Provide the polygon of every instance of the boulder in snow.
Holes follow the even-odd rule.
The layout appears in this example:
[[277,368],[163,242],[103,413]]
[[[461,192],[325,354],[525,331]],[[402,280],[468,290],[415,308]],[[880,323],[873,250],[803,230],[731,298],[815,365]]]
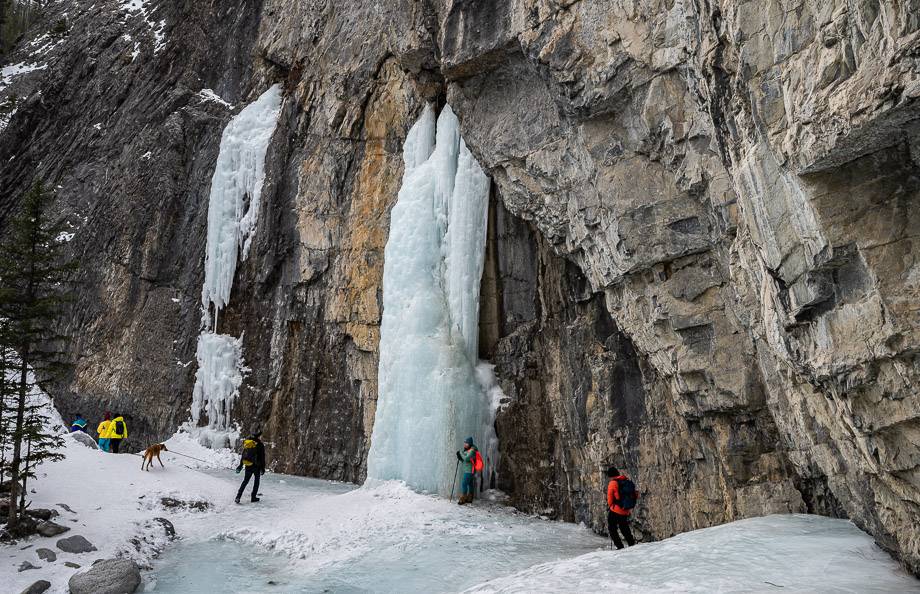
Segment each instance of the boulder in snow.
[[52,562],[56,561],[57,557],[56,553],[50,549],[44,548],[40,548],[36,550],[36,552],[39,558],[47,562]]
[[68,567],[77,569],[81,567],[81,565],[70,561],[66,561],[65,560],[64,565]]
[[98,450],[98,444],[92,437],[82,431],[72,432],[73,433],[68,434],[71,438],[85,446],[94,449]]
[[98,549],[84,537],[80,535],[75,535],[70,537],[58,540],[56,544],[57,548],[65,552],[72,553],[82,553],[94,551]]
[[134,561],[127,559],[107,559],[97,563],[84,572],[77,573],[70,578],[69,583],[70,594],[133,594],[141,583],[140,568]]
[[20,594],[40,594],[46,591],[51,587],[51,583],[46,580],[38,580],[26,588],[27,589],[22,590]]
[[25,513],[30,516],[38,520],[49,521],[53,518],[58,516],[59,514],[56,510],[50,509],[36,508],[34,509],[27,509]]
[[36,526],[36,530],[41,536],[48,537],[53,537],[71,530],[69,527],[63,526],[51,521],[42,521]]
[[19,567],[17,572],[22,572],[27,570],[38,569],[38,567],[34,565],[27,561],[23,561]]

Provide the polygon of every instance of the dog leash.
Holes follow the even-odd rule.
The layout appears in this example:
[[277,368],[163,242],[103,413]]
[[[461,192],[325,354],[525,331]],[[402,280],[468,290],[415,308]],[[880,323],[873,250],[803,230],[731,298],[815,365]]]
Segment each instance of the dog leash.
[[175,454],[201,462],[205,464],[210,464],[212,463],[205,460],[204,460],[185,454],[172,450],[167,450],[162,453],[170,453]]

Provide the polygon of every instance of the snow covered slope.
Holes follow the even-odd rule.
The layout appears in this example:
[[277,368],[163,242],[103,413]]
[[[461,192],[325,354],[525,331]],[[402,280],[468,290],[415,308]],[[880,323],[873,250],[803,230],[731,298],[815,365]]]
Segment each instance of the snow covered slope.
[[749,519],[682,534],[663,541],[639,545],[619,551],[596,552],[566,560],[538,565],[510,576],[491,581],[468,590],[477,593],[596,592],[871,592],[920,592],[920,581],[908,575],[864,533],[848,521],[808,515],[776,515]]

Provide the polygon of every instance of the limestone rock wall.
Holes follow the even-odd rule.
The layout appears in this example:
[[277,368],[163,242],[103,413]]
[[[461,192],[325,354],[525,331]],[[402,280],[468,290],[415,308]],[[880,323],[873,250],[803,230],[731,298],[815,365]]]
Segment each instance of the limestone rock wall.
[[[374,414],[383,248],[400,177],[402,140],[425,101],[449,102],[461,120],[464,139],[494,180],[481,340],[508,397],[496,423],[502,445],[498,482],[521,508],[602,527],[602,468],[612,462],[634,475],[645,494],[637,525],[648,539],[762,513],[805,511],[849,516],[915,571],[920,571],[920,445],[918,262],[920,153],[920,5],[917,1],[559,0],[294,1],[169,3],[149,1],[147,18],[125,14],[116,3],[61,2],[29,34],[36,39],[64,9],[70,16],[70,33],[39,58],[49,65],[0,92],[23,95],[0,140],[0,206],[4,217],[30,179],[40,175],[59,185],[63,215],[75,223],[74,250],[84,260],[80,293],[65,329],[75,335],[73,380],[54,389],[64,411],[128,410],[139,442],[166,437],[187,415],[194,370],[208,185],[221,129],[236,108],[275,81],[285,83],[286,105],[268,157],[268,179],[251,256],[240,265],[221,331],[243,335],[245,359],[251,370],[234,413],[244,427],[264,426],[277,470],[360,481]],[[201,98],[204,87],[218,92],[232,107]],[[39,51],[25,42],[11,57],[25,60]]]

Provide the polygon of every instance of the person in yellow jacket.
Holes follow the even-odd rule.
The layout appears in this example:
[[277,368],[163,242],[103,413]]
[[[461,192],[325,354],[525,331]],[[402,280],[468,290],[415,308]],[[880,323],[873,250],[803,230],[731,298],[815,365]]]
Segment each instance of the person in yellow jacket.
[[99,449],[106,452],[110,452],[110,439],[108,436],[111,423],[111,413],[107,411],[104,414],[104,419],[99,424],[97,428],[98,442]]
[[118,453],[120,446],[122,440],[128,438],[128,432],[126,424],[123,417],[119,415],[110,422],[108,429],[108,435],[110,447],[112,453]]

